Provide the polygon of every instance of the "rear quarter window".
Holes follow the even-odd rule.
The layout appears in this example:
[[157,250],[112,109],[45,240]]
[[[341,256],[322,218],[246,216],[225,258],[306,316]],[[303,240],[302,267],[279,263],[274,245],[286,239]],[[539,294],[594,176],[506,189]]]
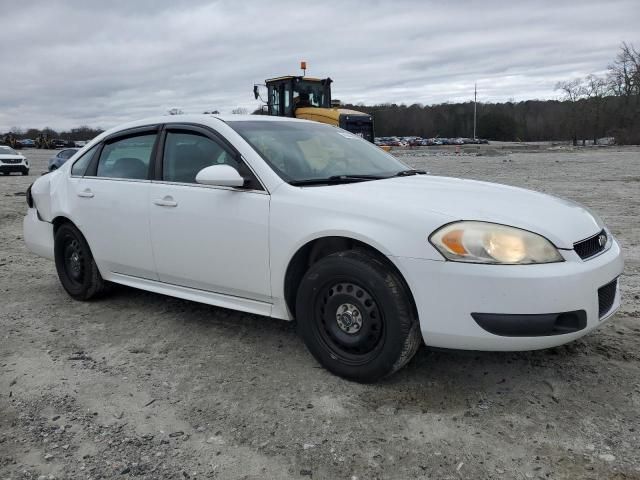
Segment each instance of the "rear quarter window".
[[76,161],[74,163],[71,170],[71,175],[76,176],[84,176],[87,168],[97,151],[99,146],[99,144],[93,147],[86,152]]

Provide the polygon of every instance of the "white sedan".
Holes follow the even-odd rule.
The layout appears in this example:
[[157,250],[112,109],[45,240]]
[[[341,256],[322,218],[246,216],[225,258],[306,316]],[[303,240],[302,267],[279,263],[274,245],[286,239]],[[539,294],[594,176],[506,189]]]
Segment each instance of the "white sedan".
[[490,183],[432,176],[410,168],[379,148],[343,130],[309,121],[258,116],[184,116],[151,118],[111,129],[92,141],[55,172],[37,179],[26,194],[29,207],[24,223],[24,240],[31,251],[54,260],[61,284],[74,299],[87,300],[101,293],[108,281],[213,305],[289,320],[296,319],[301,336],[316,359],[330,371],[347,378],[369,383],[390,374],[407,364],[422,342],[435,347],[483,350],[527,350],[556,346],[587,334],[613,315],[621,303],[617,279],[624,268],[619,245],[598,217],[578,204],[532,191]]

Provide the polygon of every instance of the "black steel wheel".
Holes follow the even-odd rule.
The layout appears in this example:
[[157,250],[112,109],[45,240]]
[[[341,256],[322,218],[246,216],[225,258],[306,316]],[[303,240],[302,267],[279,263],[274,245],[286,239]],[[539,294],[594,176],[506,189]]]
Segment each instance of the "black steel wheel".
[[81,286],[83,283],[85,273],[83,252],[78,239],[72,235],[68,234],[63,237],[64,247],[63,255],[64,257],[64,272],[69,282],[70,282],[77,286]]
[[96,296],[104,291],[105,283],[100,274],[94,260],[89,247],[84,237],[78,229],[70,223],[65,223],[56,230],[54,238],[54,249],[56,269],[61,283],[69,295],[77,300],[87,300]]
[[343,282],[328,281],[320,290],[316,298],[316,303],[314,315],[316,319],[315,326],[319,340],[323,342],[325,347],[345,363],[355,365],[365,363],[377,354],[383,342],[383,335],[384,319],[375,299],[367,289],[349,281]]
[[310,351],[321,364],[334,373],[343,377],[363,382],[371,382],[391,374],[406,364],[413,356],[421,343],[421,338],[417,318],[410,295],[404,283],[395,270],[381,260],[363,251],[350,250],[330,255],[313,264],[303,277],[296,297],[296,316],[300,333]]

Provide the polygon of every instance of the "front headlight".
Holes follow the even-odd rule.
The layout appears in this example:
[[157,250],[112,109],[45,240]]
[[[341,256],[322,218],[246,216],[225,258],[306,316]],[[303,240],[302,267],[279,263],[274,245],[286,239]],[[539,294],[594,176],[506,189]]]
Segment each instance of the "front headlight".
[[560,262],[565,261],[554,245],[545,238],[529,231],[503,225],[476,221],[461,221],[444,226],[432,234],[429,239],[446,259],[461,262],[496,264],[534,264]]

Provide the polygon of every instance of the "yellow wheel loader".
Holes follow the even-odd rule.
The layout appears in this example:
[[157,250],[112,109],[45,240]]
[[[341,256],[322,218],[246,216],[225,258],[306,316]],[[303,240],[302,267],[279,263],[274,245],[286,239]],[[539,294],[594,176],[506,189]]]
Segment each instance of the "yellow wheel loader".
[[[267,89],[266,114],[271,115],[306,119],[328,124],[342,128],[369,141],[374,143],[374,131],[373,118],[369,114],[339,107],[335,101],[332,105],[331,90],[331,78],[318,78],[290,75],[265,80],[265,85]],[[254,95],[256,99],[260,99],[259,85],[254,85]],[[301,68],[306,71],[306,62],[301,62]]]

